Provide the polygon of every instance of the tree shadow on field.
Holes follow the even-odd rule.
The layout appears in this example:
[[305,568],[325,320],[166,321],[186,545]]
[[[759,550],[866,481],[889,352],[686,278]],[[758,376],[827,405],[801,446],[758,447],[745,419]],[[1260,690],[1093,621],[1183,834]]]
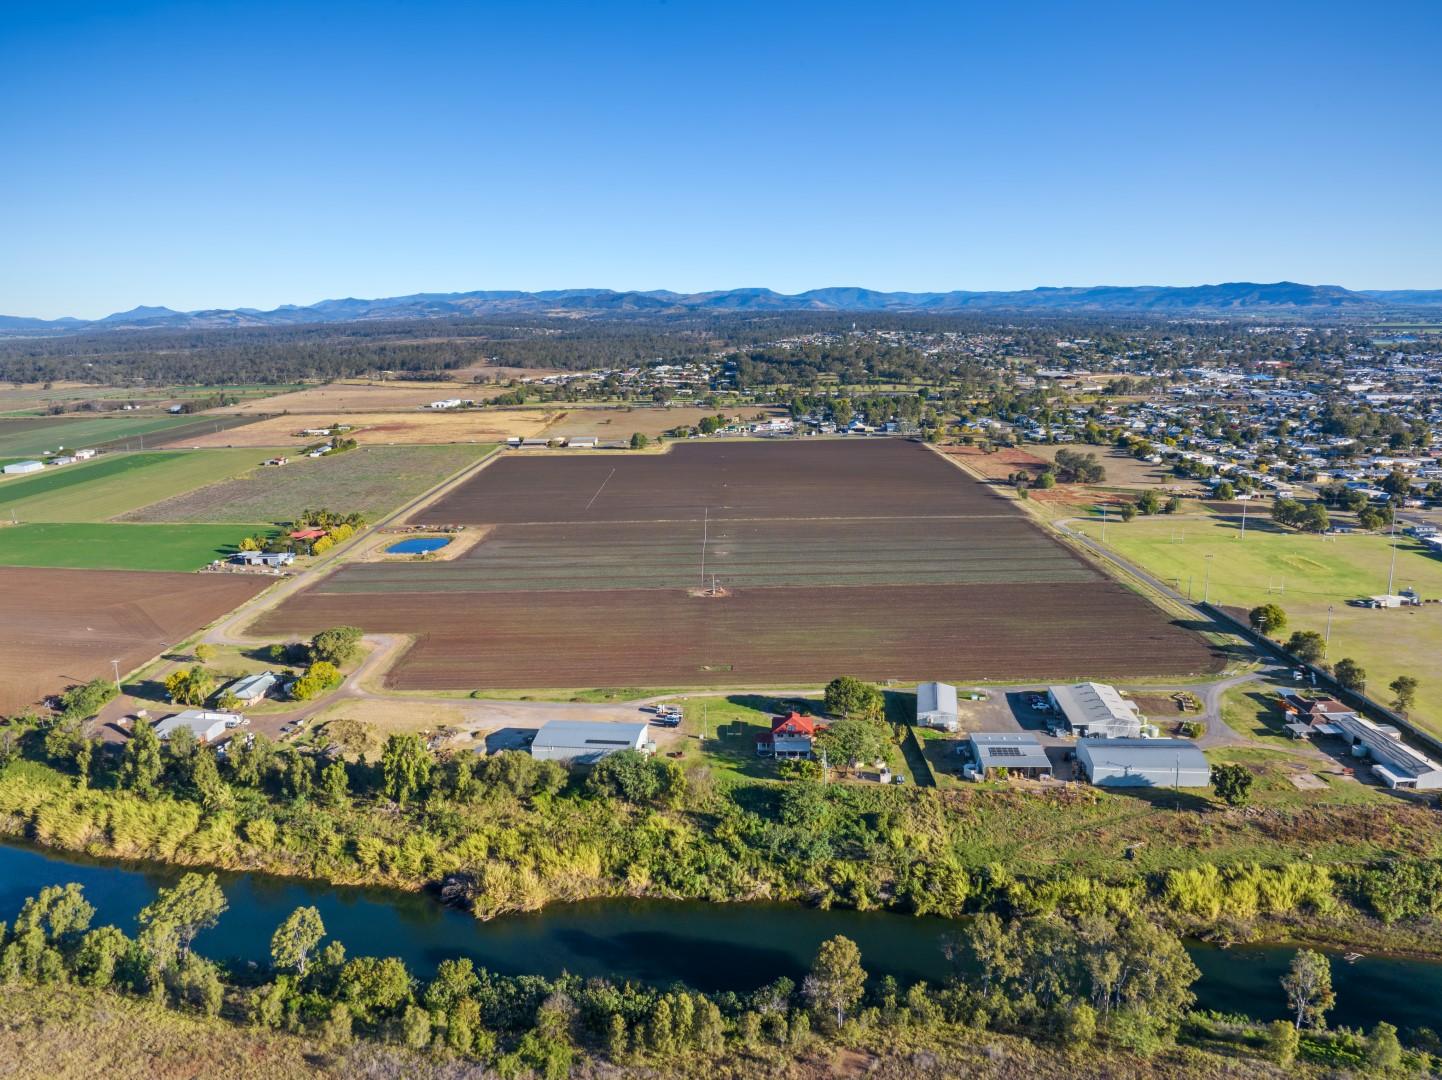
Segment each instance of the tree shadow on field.
[[825,715],[824,702],[799,696],[787,698],[755,694],[736,694],[725,697],[729,704],[774,716],[784,715],[794,710],[801,713],[821,716]]
[[125,684],[124,690],[128,696],[168,707],[170,704],[169,697],[163,682],[155,679],[144,679]]

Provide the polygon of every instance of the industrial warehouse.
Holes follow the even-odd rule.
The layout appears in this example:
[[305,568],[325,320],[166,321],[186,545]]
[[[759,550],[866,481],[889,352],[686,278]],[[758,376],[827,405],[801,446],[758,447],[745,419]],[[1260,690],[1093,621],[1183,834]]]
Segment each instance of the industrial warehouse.
[[1107,787],[1168,787],[1205,788],[1210,782],[1210,768],[1204,754],[1190,741],[1178,739],[1119,739],[1085,739],[1078,742],[1076,752],[1078,763],[1092,785]]

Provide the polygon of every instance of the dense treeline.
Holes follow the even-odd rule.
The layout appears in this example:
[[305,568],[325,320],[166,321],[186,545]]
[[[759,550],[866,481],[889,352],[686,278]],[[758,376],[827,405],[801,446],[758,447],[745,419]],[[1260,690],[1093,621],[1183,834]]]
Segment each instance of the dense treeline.
[[[976,358],[977,334],[989,337],[981,351],[989,363],[1022,357],[1065,369],[1145,353],[1156,370],[1223,359],[1249,369],[1282,360],[1305,372],[1352,349],[1369,347],[1365,335],[1340,328],[1305,346],[1285,331],[1260,335],[1239,324],[1159,322],[1138,318],[1027,315],[1020,326],[1016,316],[793,312],[760,314],[723,312],[583,319],[530,317],[383,321],[279,327],[145,330],[0,340],[0,381],[33,382],[69,379],[113,385],[154,384],[274,383],[346,377],[376,372],[431,373],[488,365],[576,370],[726,355],[736,358],[744,384],[806,383],[825,374],[856,382],[966,376],[967,360]],[[847,344],[850,329],[938,335],[939,345],[924,352],[864,335]],[[838,341],[799,342],[782,350],[765,343],[829,334]]]

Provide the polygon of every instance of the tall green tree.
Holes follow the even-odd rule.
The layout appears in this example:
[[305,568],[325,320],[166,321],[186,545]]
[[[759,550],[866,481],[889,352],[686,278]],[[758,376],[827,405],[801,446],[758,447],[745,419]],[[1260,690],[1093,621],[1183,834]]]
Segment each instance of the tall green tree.
[[282,922],[273,935],[271,942],[271,955],[274,966],[278,969],[293,969],[298,976],[305,977],[310,955],[325,936],[325,929],[319,910],[313,906],[298,907]]
[[866,720],[881,720],[884,716],[884,698],[880,689],[874,684],[849,676],[840,676],[827,685],[824,695],[826,712],[832,716]]
[[137,720],[131,736],[123,748],[119,773],[119,781],[122,786],[143,795],[152,795],[164,768],[159,740],[153,727],[143,720]]
[[1301,949],[1296,954],[1287,974],[1280,979],[1296,1028],[1324,1026],[1326,1013],[1335,1002],[1330,962],[1325,955],[1310,949]]
[[1339,659],[1333,669],[1333,674],[1339,684],[1345,688],[1359,693],[1365,690],[1366,680],[1366,673],[1364,668],[1354,660],[1350,658]]
[[411,733],[393,733],[388,738],[382,753],[381,764],[384,794],[403,806],[425,789],[430,779],[434,759],[418,735]]
[[201,932],[214,926],[229,905],[214,873],[204,874],[186,873],[175,886],[161,889],[156,899],[139,913],[138,919],[153,956],[163,959],[177,954],[182,958],[188,954],[194,938]]
[[1287,623],[1287,617],[1285,611],[1278,605],[1274,603],[1268,603],[1253,608],[1249,613],[1249,623],[1253,629],[1266,636],[1271,636],[1284,629]]
[[802,994],[813,1009],[833,1020],[838,1029],[845,1021],[846,1013],[860,1001],[864,990],[866,974],[861,964],[860,950],[853,941],[840,934],[822,943],[809,973],[803,982]]
[[1400,675],[1388,685],[1393,694],[1393,708],[1404,715],[1409,711],[1415,702],[1419,681],[1414,677],[1407,675]]

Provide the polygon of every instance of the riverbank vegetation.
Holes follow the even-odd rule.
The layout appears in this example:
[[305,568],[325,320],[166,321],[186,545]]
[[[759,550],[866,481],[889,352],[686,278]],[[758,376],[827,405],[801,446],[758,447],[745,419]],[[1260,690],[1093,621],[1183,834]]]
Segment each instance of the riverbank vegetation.
[[[942,986],[869,978],[857,945],[841,935],[824,942],[800,985],[784,977],[749,992],[698,993],[681,986],[657,988],[593,978],[496,975],[463,958],[441,960],[430,980],[418,980],[397,957],[351,956],[342,942],[331,940],[316,908],[299,907],[274,931],[269,964],[221,964],[203,957],[195,945],[228,906],[214,874],[189,873],[140,912],[134,937],[117,926],[91,926],[95,911],[77,884],[47,887],[26,902],[11,927],[0,926],[0,1048],[11,1042],[9,1061],[44,1062],[19,1076],[86,1075],[101,1055],[144,1065],[154,1077],[157,1055],[194,1063],[226,1045],[240,1060],[225,1075],[253,1075],[267,1061],[274,1077],[298,1066],[292,1037],[304,1037],[307,1064],[359,1076],[486,1075],[556,1079],[602,1070],[611,1075],[732,1076],[854,1074],[952,1075],[966,1062],[985,1075],[1023,1077],[1061,1068],[1069,1075],[1216,1075],[1306,1075],[1352,1068],[1373,1075],[1411,1075],[1437,1067],[1428,1047],[1404,1047],[1393,1026],[1381,1023],[1370,1034],[1325,1029],[1331,981],[1325,958],[1303,949],[1280,988],[1299,1020],[1263,1026],[1242,1018],[1190,1013],[1198,972],[1177,937],[1152,917],[974,919],[945,945],[954,970]],[[131,1034],[98,1045],[94,1029],[76,1030],[86,1015],[102,1020],[116,1012],[133,1017],[148,1046],[138,1054]],[[57,1028],[73,1032],[69,1045],[50,1048]],[[204,1048],[185,1047],[185,1032],[206,1036]]]

